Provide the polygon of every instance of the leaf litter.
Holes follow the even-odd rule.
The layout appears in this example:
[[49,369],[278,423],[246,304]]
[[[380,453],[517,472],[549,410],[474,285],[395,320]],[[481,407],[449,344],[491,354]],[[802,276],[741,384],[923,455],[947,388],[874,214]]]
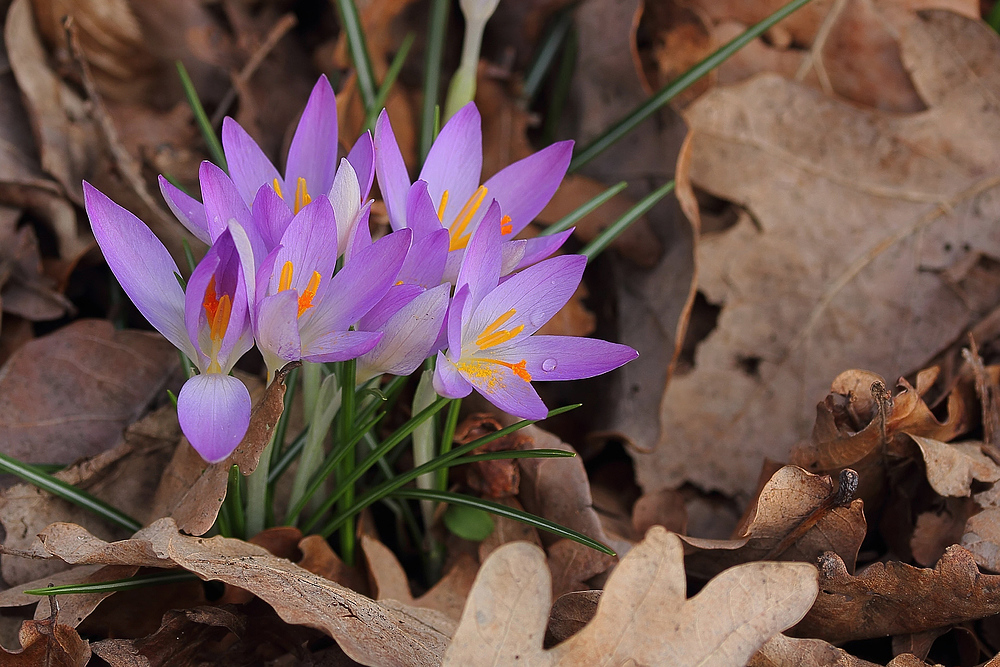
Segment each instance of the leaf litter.
[[[176,354],[158,337],[86,319],[50,331],[34,323],[98,312],[73,286],[95,265],[79,214],[81,178],[95,181],[149,222],[180,261],[182,234],[153,196],[155,173],[168,172],[190,187],[205,151],[173,74],[173,58],[183,59],[208,107],[235,114],[272,157],[280,155],[316,68],[343,74],[338,88],[343,146],[351,145],[365,120],[346,39],[332,10],[310,23],[299,9],[241,3],[107,3],[116,19],[77,2],[64,22],[58,2],[7,2],[0,78],[0,308],[3,452],[32,462],[69,465],[56,475],[131,513],[146,526],[132,536],[30,486],[9,482],[0,494],[2,607],[24,618],[18,638],[3,635],[4,664],[84,665],[93,654],[112,664],[251,664],[265,654],[291,661],[381,665],[584,664],[846,665],[987,664],[1000,648],[993,622],[1000,609],[1000,449],[999,253],[993,231],[998,40],[966,0],[814,2],[732,58],[678,102],[691,134],[668,109],[565,182],[537,223],[548,225],[624,177],[631,188],[579,224],[574,243],[586,243],[653,187],[676,175],[678,204],[657,206],[619,238],[551,331],[582,336],[613,321],[645,359],[620,373],[613,389],[585,399],[593,411],[565,432],[529,427],[495,449],[557,448],[582,454],[573,459],[494,461],[452,471],[451,484],[572,528],[614,547],[615,558],[502,518],[481,545],[447,537],[449,559],[438,582],[416,574],[410,546],[376,514],[361,534],[365,565],[350,568],[321,537],[275,527],[247,541],[208,536],[225,496],[231,465],[252,471],[282,410],[283,382],[257,386],[251,430],[231,459],[209,467],[191,454],[163,392],[178,385]],[[778,2],[617,3],[589,0],[574,10],[578,47],[571,105],[557,131],[584,143],[713,48],[778,7]],[[503,2],[478,75],[488,174],[533,150],[546,111],[519,98],[519,86],[542,28],[567,4],[553,0],[521,11]],[[176,597],[149,588],[147,610],[123,592],[39,598],[22,591],[178,569],[227,586],[213,603],[195,583]],[[415,30],[420,53],[427,16],[406,1],[358,3],[376,76],[383,78],[404,34]],[[420,93],[413,55],[387,101],[405,160],[416,166]],[[626,442],[630,458],[616,455],[615,437]]]

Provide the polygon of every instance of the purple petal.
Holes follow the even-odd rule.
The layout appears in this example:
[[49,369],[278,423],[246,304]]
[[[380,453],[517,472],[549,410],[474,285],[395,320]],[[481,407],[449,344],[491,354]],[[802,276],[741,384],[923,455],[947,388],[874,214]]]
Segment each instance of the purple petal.
[[359,252],[372,245],[371,229],[369,223],[371,204],[373,202],[367,202],[362,208],[358,216],[358,222],[353,228],[348,240],[348,245],[347,250],[344,254],[345,262],[349,262]]
[[480,115],[474,104],[470,102],[461,109],[445,124],[430,150],[418,179],[428,182],[428,190],[434,204],[439,205],[444,191],[449,190],[449,196],[442,219],[448,227],[480,185],[482,165],[482,136]]
[[[195,342],[198,350],[198,355],[190,360],[204,373],[211,362],[207,352],[211,349],[211,342],[209,334],[210,325],[207,321],[207,316],[204,305],[207,287],[212,281],[220,263],[218,244],[212,246],[196,267],[187,282],[187,288],[185,292],[185,323],[189,339]],[[227,233],[225,237],[231,241],[231,236]]]
[[175,346],[194,360],[198,357],[194,346],[187,333],[184,321],[184,292],[176,278],[179,273],[177,266],[163,245],[144,223],[85,181],[83,185],[85,205],[94,234],[110,268],[126,293],[149,323]]
[[536,331],[563,307],[575,291],[580,282],[587,259],[580,255],[565,255],[549,259],[525,269],[509,278],[490,293],[486,295],[463,329],[465,339],[473,338],[496,320],[510,311],[515,311],[504,322],[503,329],[511,331],[520,326],[524,327],[517,336],[519,341]]
[[246,205],[251,205],[260,186],[264,184],[273,184],[276,178],[281,188],[284,184],[277,170],[249,134],[233,118],[227,117],[223,120],[222,141],[230,175]]
[[[307,190],[313,197],[327,193],[332,185],[337,164],[338,144],[337,110],[334,92],[326,76],[322,75],[314,86],[295,132],[290,146],[285,174],[285,182],[290,189],[296,189],[299,177],[305,179]],[[287,198],[293,193],[284,193]]]
[[494,201],[469,241],[457,280],[456,289],[468,285],[470,290],[470,308],[475,309],[486,294],[498,285],[502,263],[500,218],[500,208]]
[[255,260],[261,260],[267,251],[261,235],[250,211],[233,182],[222,169],[210,162],[202,161],[199,174],[209,232],[214,242],[227,228],[232,219],[244,229],[253,249]]
[[320,291],[333,274],[337,259],[337,235],[333,209],[326,196],[321,196],[305,207],[293,218],[281,240],[282,249],[277,255],[271,275],[268,292],[270,295],[278,292],[280,277],[286,262],[291,262],[293,271],[291,283],[291,288],[301,293],[305,290],[312,279],[314,272],[319,273],[321,278]]
[[359,373],[364,370],[365,380],[379,373],[387,373],[395,375],[409,375],[426,359],[435,345],[443,325],[449,301],[450,285],[441,285],[436,288],[424,292],[402,307],[380,327],[385,335],[376,347],[359,359]]
[[535,336],[524,339],[516,345],[504,350],[497,350],[493,357],[514,364],[522,360],[526,361],[526,369],[534,381],[572,380],[592,377],[611,371],[638,357],[638,352],[627,346],[602,340],[569,336]]
[[367,199],[373,183],[375,172],[375,155],[373,139],[370,131],[366,131],[359,138],[348,154],[347,159],[351,164],[358,178],[360,186],[362,200]]
[[344,331],[354,324],[382,299],[395,281],[410,244],[412,233],[408,230],[402,230],[388,235],[359,253],[336,274],[332,280],[321,286],[316,298],[316,306],[303,315],[302,335],[304,347],[312,347],[313,341],[329,331]]
[[284,201],[273,189],[270,185],[265,184],[258,189],[251,210],[255,226],[261,238],[264,248],[269,252],[280,243],[282,237],[293,217],[292,211]]
[[298,319],[298,294],[292,290],[286,290],[274,295],[265,297],[258,306],[255,335],[258,345],[269,371],[272,372],[288,361],[299,360],[302,356],[302,345],[299,332]]
[[504,215],[511,217],[512,234],[517,234],[535,218],[548,203],[558,188],[567,170],[572,155],[573,141],[563,141],[555,143],[536,153],[514,163],[503,169],[486,181],[489,196],[499,202]]
[[171,184],[161,175],[158,180],[162,195],[171,211],[188,231],[200,240],[207,244],[212,244],[205,215],[204,205]]
[[409,176],[400,150],[389,121],[387,111],[383,109],[377,121],[374,139],[375,161],[375,170],[379,185],[386,207],[392,229],[399,230],[407,227],[406,214],[406,200],[410,185]]
[[401,282],[421,286],[428,289],[441,284],[448,255],[449,237],[447,230],[439,229],[432,234],[414,240],[397,278]]
[[515,270],[522,269],[532,265],[548,257],[561,247],[571,235],[575,228],[569,229],[552,235],[535,237],[527,240],[523,255],[518,264]]
[[506,241],[501,244],[501,268],[500,273],[502,277],[513,273],[522,262],[527,245],[527,240],[523,239],[514,239],[516,240]]
[[309,346],[304,349],[303,359],[313,362],[328,362],[343,361],[356,358],[373,349],[384,335],[380,332],[354,331],[333,331],[310,342]]
[[456,360],[461,357],[463,344],[462,336],[464,319],[468,310],[467,305],[470,295],[469,287],[465,286],[456,292],[450,306],[447,318],[447,339],[449,358]]
[[413,230],[416,238],[421,238],[426,235],[440,231],[443,227],[431,200],[425,181],[418,180],[410,187],[406,201],[406,216],[407,226]]
[[495,406],[506,412],[523,419],[539,420],[547,416],[548,410],[533,388],[530,382],[524,379],[505,364],[500,364],[488,358],[464,358],[455,366],[465,379],[483,396]]
[[209,463],[216,463],[223,460],[236,449],[247,431],[250,417],[251,403],[248,391],[241,381],[234,377],[219,373],[192,376],[181,388],[177,401],[178,419],[182,430],[194,449]]
[[433,378],[433,387],[438,395],[448,398],[463,398],[471,393],[473,386],[460,374],[455,366],[443,353],[438,353],[437,361]]
[[390,287],[386,294],[366,315],[359,319],[357,326],[357,330],[372,331],[381,330],[384,324],[395,314],[419,295],[423,294],[426,290],[416,285],[410,284],[397,284]]

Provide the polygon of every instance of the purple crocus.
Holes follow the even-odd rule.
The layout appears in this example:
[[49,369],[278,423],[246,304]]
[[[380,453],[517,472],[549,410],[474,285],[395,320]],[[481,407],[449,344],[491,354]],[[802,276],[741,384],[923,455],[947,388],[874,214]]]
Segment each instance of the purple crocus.
[[[558,142],[503,169],[480,185],[482,165],[482,138],[480,113],[472,102],[463,107],[445,124],[430,150],[417,180],[424,182],[427,200],[423,205],[433,211],[437,228],[445,228],[449,234],[449,269],[445,276],[453,278],[465,249],[491,202],[498,202],[504,214],[499,227],[503,238],[503,275],[530,265],[556,252],[573,230],[520,242],[518,247],[508,243],[531,222],[552,198],[568,168],[573,141]],[[418,240],[422,235],[412,214],[415,207],[409,177],[387,115],[384,109],[377,122],[374,141],[376,173],[393,229],[412,227]]]
[[501,273],[501,224],[499,208],[494,203],[472,237],[458,276],[455,295],[447,320],[448,350],[438,354],[434,382],[436,393],[449,398],[462,398],[475,389],[495,406],[517,417],[535,420],[545,418],[548,410],[530,383],[537,380],[566,380],[590,377],[610,371],[636,358],[639,354],[630,347],[601,340],[568,336],[532,335],[569,300],[582,279],[587,258],[577,255],[558,256],[530,266],[498,284]]
[[[336,99],[333,90],[325,76],[321,76],[315,85],[293,136],[283,177],[248,133],[229,116],[223,121],[222,142],[230,173],[237,192],[247,207],[254,208],[264,195],[267,204],[283,203],[292,215],[297,213],[319,195],[328,196],[336,212],[339,247],[344,250],[355,228],[367,220],[371,205],[365,203],[374,180],[374,150],[372,136],[367,132],[360,137],[345,159],[337,162],[338,138]],[[171,210],[194,235],[207,243],[211,243],[210,222],[202,205],[160,177],[161,190]],[[263,185],[269,186],[267,194],[260,193]]]
[[178,417],[182,431],[199,454],[210,463],[222,461],[236,448],[248,428],[251,404],[249,393],[241,381],[228,374],[234,364],[253,345],[247,307],[247,290],[234,240],[228,230],[221,232],[213,245],[191,275],[185,291],[178,282],[179,270],[166,249],[145,224],[84,181],[85,205],[94,233],[109,266],[125,292],[154,328],[191,359],[201,372],[183,385],[177,399]]
[[355,358],[372,349],[383,336],[380,332],[350,330],[352,326],[383,298],[395,280],[410,245],[411,233],[407,231],[390,234],[357,253],[334,275],[338,252],[335,215],[330,200],[320,195],[294,215],[276,246],[258,266],[246,235],[237,233],[237,244],[246,275],[256,275],[255,285],[248,290],[254,336],[271,376],[284,362],[302,359],[317,362],[341,361]]

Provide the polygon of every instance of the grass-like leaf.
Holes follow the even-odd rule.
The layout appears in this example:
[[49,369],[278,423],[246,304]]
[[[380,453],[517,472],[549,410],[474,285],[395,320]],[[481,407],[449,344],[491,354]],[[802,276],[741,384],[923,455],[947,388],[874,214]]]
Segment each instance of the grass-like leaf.
[[544,236],[553,234],[567,230],[585,217],[608,201],[627,187],[627,181],[622,181],[610,187],[556,222],[550,225],[540,232],[538,236]]
[[569,171],[575,171],[626,135],[655,112],[727,59],[744,46],[760,36],[777,23],[809,2],[811,0],[793,0],[786,5],[724,45],[673,81],[666,85],[586,146],[579,150],[570,163]]
[[427,40],[424,65],[424,80],[419,139],[419,150],[420,164],[424,161],[437,134],[436,125],[439,112],[439,98],[441,79],[441,69],[450,8],[450,0],[431,0],[428,24]]
[[550,90],[548,107],[546,111],[542,134],[542,143],[547,145],[555,141],[559,125],[567,102],[576,65],[579,43],[578,34],[575,27],[571,27],[563,48],[558,70],[554,81]]
[[591,260],[599,254],[632,224],[647,212],[657,203],[673,190],[675,186],[675,181],[671,180],[649,194],[626,211],[618,220],[602,232],[583,248],[579,253]]
[[414,499],[429,500],[480,509],[496,515],[516,520],[559,536],[567,538],[601,552],[613,556],[617,555],[612,549],[600,542],[578,532],[538,516],[497,503],[471,496],[443,491],[408,488],[392,492],[392,497]]
[[217,165],[228,173],[228,167],[222,145],[214,130],[194,87],[193,83],[185,67],[181,61],[177,60],[176,65],[185,95],[194,113],[196,121],[212,156]]
[[559,12],[540,41],[540,44],[533,59],[526,72],[522,89],[522,96],[531,103],[540,90],[545,78],[562,49],[573,23],[572,6]]
[[71,594],[86,594],[116,592],[125,591],[148,586],[178,583],[200,580],[195,574],[187,571],[167,571],[102,582],[63,585],[22,591],[24,594],[42,596],[47,596]]
[[336,5],[342,26],[347,35],[349,49],[355,69],[357,84],[363,105],[367,114],[374,108],[377,95],[377,87],[369,53],[363,29],[357,9],[353,0],[336,0]]
[[381,110],[385,105],[390,91],[395,82],[412,47],[415,37],[413,32],[407,34],[394,58],[378,91],[373,105],[369,108],[366,116],[365,127],[370,130],[374,130],[376,121]]
[[10,473],[39,488],[87,510],[100,517],[133,533],[142,528],[142,523],[118,509],[82,490],[40,470],[5,454],[0,453],[0,472]]
[[577,455],[573,452],[557,449],[533,449],[529,450],[515,450],[490,452],[460,457],[449,461],[450,467],[476,462],[495,460],[522,459],[533,458],[573,458]]

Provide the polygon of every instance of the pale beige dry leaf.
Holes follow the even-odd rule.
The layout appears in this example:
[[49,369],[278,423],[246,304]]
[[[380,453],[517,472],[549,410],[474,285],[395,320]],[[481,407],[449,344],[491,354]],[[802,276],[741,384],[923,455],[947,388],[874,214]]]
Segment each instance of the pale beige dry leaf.
[[969,517],[964,527],[964,533],[961,537],[959,544],[973,553],[977,564],[994,572],[1000,572],[1000,485],[994,484],[991,488],[981,493],[976,494],[973,498],[980,511]]
[[824,641],[816,639],[801,639],[788,637],[779,633],[767,641],[748,663],[746,667],[880,667],[876,664],[858,658]]
[[756,560],[790,560],[813,563],[818,556],[827,551],[834,551],[844,559],[849,570],[853,571],[859,548],[865,537],[867,528],[861,500],[854,500],[847,506],[831,504],[837,493],[831,477],[811,474],[795,466],[784,466],[774,474],[764,486],[755,502],[749,509],[732,540],[715,540],[681,536],[686,545],[685,567],[689,575],[708,578],[736,564]]
[[609,578],[593,620],[568,640],[547,651],[541,648],[550,606],[550,581],[543,553],[536,547],[522,543],[506,544],[493,553],[481,569],[443,665],[447,667],[507,664],[536,665],[570,665],[623,664],[630,660],[642,665],[742,665],[770,637],[800,620],[816,596],[816,571],[811,565],[796,563],[753,563],[732,568],[707,584],[697,596],[685,601],[686,584],[683,570],[681,541],[657,526],[625,557]]
[[80,638],[75,629],[60,623],[54,619],[23,621],[18,636],[23,650],[10,652],[0,646],[0,660],[7,667],[36,667],[41,664],[47,667],[85,667],[91,658],[91,650],[88,642]]
[[176,534],[170,541],[168,548],[171,559],[180,566],[206,579],[214,579],[245,589],[270,604],[285,621],[322,630],[334,638],[351,658],[367,665],[413,667],[421,667],[439,664],[454,626],[453,622],[438,612],[416,608],[392,601],[380,603],[314,574],[286,560],[273,556],[262,548],[237,540],[218,537],[206,539]]
[[902,36],[903,58],[930,110],[913,115],[891,115],[857,109],[775,76],[761,75],[742,85],[713,90],[687,110],[694,143],[691,172],[694,184],[747,208],[733,227],[699,241],[699,289],[708,301],[721,307],[716,328],[698,345],[693,372],[674,379],[662,405],[660,432],[656,453],[637,455],[639,481],[646,490],[676,486],[683,480],[728,493],[748,492],[763,457],[782,459],[791,445],[808,434],[827,381],[846,367],[864,367],[891,378],[919,367],[924,360],[949,344],[982,315],[967,306],[962,294],[941,273],[976,254],[1000,255],[995,233],[999,156],[981,139],[1000,123],[993,100],[1000,95],[996,35],[984,24],[943,12],[929,12]]
[[1000,466],[982,452],[982,442],[947,443],[914,435],[909,436],[916,442],[924,458],[928,480],[932,488],[941,496],[967,497],[971,495],[971,487],[974,481],[993,483],[1000,480]]

